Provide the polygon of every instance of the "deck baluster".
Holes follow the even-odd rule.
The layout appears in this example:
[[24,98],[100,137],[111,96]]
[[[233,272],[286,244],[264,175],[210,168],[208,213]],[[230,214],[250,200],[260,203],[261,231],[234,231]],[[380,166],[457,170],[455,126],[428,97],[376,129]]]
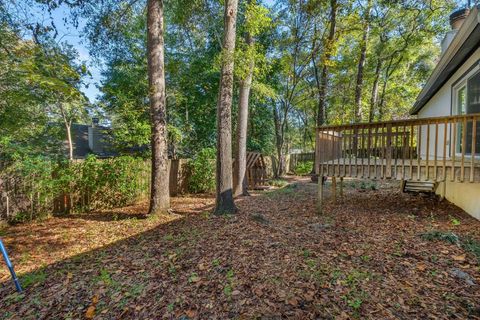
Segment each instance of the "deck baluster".
[[465,159],[466,140],[467,126],[467,119],[465,118],[463,118],[462,129],[462,135],[461,154],[461,174],[460,181],[463,182],[464,182],[465,168],[464,169]]
[[438,141],[438,121],[435,121],[435,132],[434,149],[434,181],[437,181],[437,159]]
[[451,143],[451,146],[453,143],[453,147],[451,151],[451,159],[452,157],[451,166],[451,181],[454,182],[456,177],[455,168],[456,152],[457,152],[456,148],[457,144],[457,122],[456,118],[453,122],[452,128],[453,132],[453,139]]
[[476,146],[476,145],[477,125],[475,116],[474,118],[473,116],[472,123],[472,138],[471,155],[471,159],[470,178],[470,182],[473,183],[474,181],[474,173],[475,167],[474,169],[475,164]]
[[444,127],[443,148],[443,155],[442,153],[443,159],[442,164],[443,168],[442,173],[443,171],[443,177],[442,182],[443,180],[445,184],[446,182],[447,177],[446,172],[446,161],[447,155],[446,151],[447,147],[447,135],[448,125],[448,121],[449,120],[445,119]]

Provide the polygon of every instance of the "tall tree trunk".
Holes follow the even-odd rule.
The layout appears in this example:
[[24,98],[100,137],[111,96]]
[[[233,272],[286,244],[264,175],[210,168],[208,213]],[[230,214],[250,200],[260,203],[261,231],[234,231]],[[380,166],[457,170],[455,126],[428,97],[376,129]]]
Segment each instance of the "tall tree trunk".
[[330,0],[331,7],[330,18],[330,24],[329,33],[323,55],[322,64],[323,64],[322,69],[320,76],[320,81],[317,81],[318,91],[318,99],[317,122],[317,126],[320,126],[324,124],[326,120],[326,113],[325,109],[326,97],[326,92],[328,84],[328,65],[331,58],[334,45],[336,29],[337,4],[337,0]]
[[357,70],[357,75],[355,93],[355,103],[354,122],[360,122],[362,118],[362,101],[361,101],[363,85],[364,71],[366,56],[368,38],[370,27],[370,21],[371,0],[369,0],[367,6],[365,14],[364,21],[362,39],[360,45],[360,53]]
[[163,11],[163,0],[148,0],[147,7],[147,35],[148,57],[148,68],[151,122],[152,172],[151,181],[151,190],[149,214],[166,213],[170,206],[169,184],[168,161],[167,131],[166,114],[165,84],[164,65],[164,34]]
[[385,98],[388,81],[388,78],[385,78],[383,82],[382,92],[381,95],[380,100],[378,104],[378,121],[382,121],[384,120],[385,112]]
[[392,73],[393,60],[393,56],[387,65],[384,76],[383,81],[382,91],[380,96],[380,100],[378,105],[379,121],[383,121],[384,120],[385,110],[385,99],[388,82],[389,78]]
[[382,59],[378,58],[375,70],[375,74],[374,81],[372,88],[371,98],[370,103],[369,118],[368,120],[370,123],[373,122],[375,113],[376,112],[376,108],[378,97],[378,88],[380,76],[382,65]]
[[285,170],[285,161],[283,153],[284,139],[283,131],[280,116],[276,106],[274,106],[273,109],[273,113],[275,130],[275,134],[276,142],[275,144],[277,153],[278,161],[277,167],[275,172],[274,173],[276,178],[280,177],[284,174]]
[[231,132],[231,113],[233,86],[234,52],[235,48],[236,22],[238,0],[225,0],[224,27],[224,32],[222,58],[222,66],[218,100],[217,105],[217,150],[216,173],[216,203],[215,214],[226,214],[235,213],[237,209],[234,202],[233,195],[232,170],[232,155]]
[[[249,99],[254,69],[254,58],[250,57],[248,73],[245,78],[240,82],[237,132],[237,144],[235,162],[236,162],[234,176],[235,185],[234,188],[234,196],[248,195],[246,176],[246,152],[248,120]],[[251,48],[254,46],[254,41],[250,34],[247,33],[246,40],[247,45]]]
[[69,153],[69,159],[71,162],[74,158],[73,157],[73,144],[71,130],[71,123],[69,123],[66,121],[65,120],[65,125],[67,137],[67,141]]

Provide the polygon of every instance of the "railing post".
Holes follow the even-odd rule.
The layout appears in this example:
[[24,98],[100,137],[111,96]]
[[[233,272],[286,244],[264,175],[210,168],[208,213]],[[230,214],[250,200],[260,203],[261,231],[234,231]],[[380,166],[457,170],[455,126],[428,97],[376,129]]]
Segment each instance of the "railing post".
[[386,145],[386,153],[385,157],[386,163],[386,178],[391,178],[392,176],[392,169],[391,165],[392,161],[392,124],[388,122],[387,126]]

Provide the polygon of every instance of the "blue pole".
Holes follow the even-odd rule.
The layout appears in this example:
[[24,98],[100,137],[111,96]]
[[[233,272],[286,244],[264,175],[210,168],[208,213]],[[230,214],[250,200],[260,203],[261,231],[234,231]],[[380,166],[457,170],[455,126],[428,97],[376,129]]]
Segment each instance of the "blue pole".
[[18,292],[22,292],[22,288],[14,270],[13,266],[9,258],[5,247],[1,239],[0,240],[0,250],[2,253],[4,259],[11,274],[12,279]]

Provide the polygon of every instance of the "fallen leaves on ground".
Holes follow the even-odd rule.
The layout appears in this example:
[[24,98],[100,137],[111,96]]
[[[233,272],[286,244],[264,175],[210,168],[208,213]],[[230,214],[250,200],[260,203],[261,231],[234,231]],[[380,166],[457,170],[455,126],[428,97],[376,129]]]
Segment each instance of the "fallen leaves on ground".
[[[477,258],[459,246],[443,241],[422,239],[421,234],[434,230],[454,232],[458,235],[480,239],[480,223],[452,205],[427,196],[403,194],[395,183],[383,183],[379,189],[360,192],[347,182],[344,199],[335,204],[327,202],[324,216],[315,215],[316,185],[305,179],[294,179],[291,185],[281,189],[257,193],[236,200],[240,210],[237,215],[218,217],[210,215],[214,200],[211,196],[182,197],[173,199],[173,215],[142,219],[141,214],[147,211],[145,205],[86,215],[74,215],[9,227],[1,232],[26,289],[23,295],[15,294],[6,269],[0,269],[0,319],[55,319],[59,318],[124,319],[163,318],[167,319],[288,318],[294,319],[347,318],[393,319],[398,318],[480,318],[480,270]],[[450,223],[453,216],[460,225]]]

